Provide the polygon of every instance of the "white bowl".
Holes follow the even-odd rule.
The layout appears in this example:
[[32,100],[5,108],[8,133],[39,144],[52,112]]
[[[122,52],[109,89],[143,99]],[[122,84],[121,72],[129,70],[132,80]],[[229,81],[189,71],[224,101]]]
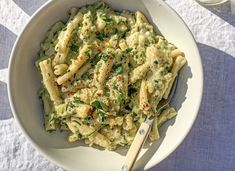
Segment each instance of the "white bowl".
[[[100,171],[121,170],[121,165],[127,150],[122,148],[117,151],[109,151],[88,147],[81,142],[74,145],[69,144],[66,139],[65,134],[56,132],[51,134],[46,132],[43,127],[42,110],[37,94],[40,84],[40,77],[34,65],[41,43],[45,37],[47,31],[55,21],[66,19],[66,12],[72,7],[76,7],[95,2],[92,0],[87,1],[83,0],[57,0],[48,2],[35,13],[17,40],[12,52],[9,65],[9,76],[8,93],[13,114],[24,134],[37,150],[47,158],[59,166],[67,170]],[[171,42],[180,48],[185,54],[189,64],[183,68],[181,72],[175,96],[173,100],[173,104],[178,111],[178,116],[173,120],[166,123],[160,130],[162,138],[158,141],[153,143],[147,142],[134,168],[144,170],[149,169],[161,161],[176,149],[183,140],[190,130],[194,122],[198,112],[202,96],[203,82],[202,66],[200,57],[196,43],[190,31],[180,17],[168,6],[163,2],[159,0],[150,0],[146,1],[142,0],[117,0],[107,0],[106,2],[116,10],[127,9],[135,11],[139,10],[143,12],[152,24],[156,24],[161,33]]]

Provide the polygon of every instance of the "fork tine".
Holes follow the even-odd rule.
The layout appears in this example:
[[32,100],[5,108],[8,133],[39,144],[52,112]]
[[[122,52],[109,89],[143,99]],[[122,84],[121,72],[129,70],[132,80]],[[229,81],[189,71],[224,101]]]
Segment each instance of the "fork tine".
[[177,76],[174,81],[173,86],[172,86],[170,94],[167,99],[164,99],[160,101],[157,107],[158,115],[160,113],[163,108],[164,108],[169,104],[173,97],[174,96],[178,81],[178,76]]

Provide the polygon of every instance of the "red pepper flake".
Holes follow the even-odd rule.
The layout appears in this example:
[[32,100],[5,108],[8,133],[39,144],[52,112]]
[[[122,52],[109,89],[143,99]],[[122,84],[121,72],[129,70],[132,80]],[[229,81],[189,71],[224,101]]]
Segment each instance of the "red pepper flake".
[[97,35],[101,33],[98,31],[95,32],[96,36]]
[[96,50],[100,53],[102,53],[101,49],[97,47]]
[[101,93],[97,93],[97,96],[101,96],[102,94]]
[[92,107],[91,106],[88,110],[88,112],[90,115],[93,111]]
[[68,82],[71,82],[71,79],[68,79]]
[[147,110],[149,109],[149,105],[150,104],[146,103],[144,104],[143,105],[144,109]]
[[74,75],[74,79],[76,76],[76,72]]
[[65,84],[64,87],[66,90],[68,88]]
[[123,80],[122,79],[122,76],[120,75],[119,75],[115,78],[119,81]]

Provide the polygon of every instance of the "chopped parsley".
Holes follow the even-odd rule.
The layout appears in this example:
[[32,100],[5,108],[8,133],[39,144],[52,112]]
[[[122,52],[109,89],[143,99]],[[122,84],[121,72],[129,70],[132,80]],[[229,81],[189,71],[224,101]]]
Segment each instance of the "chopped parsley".
[[82,102],[80,98],[75,96],[74,98],[73,96],[73,103],[84,103],[83,100]]
[[117,74],[121,74],[123,72],[123,68],[121,63],[114,65],[113,68],[115,73]]
[[106,35],[108,34],[102,33],[98,33],[100,34],[97,34],[96,38],[100,40],[101,41],[105,40],[103,39],[109,36]]
[[78,53],[78,46],[72,43],[70,47],[70,50],[75,53]]
[[118,89],[118,86],[114,83],[113,82],[112,88],[116,90]]
[[102,14],[101,14],[100,18],[108,24],[112,24],[113,22],[113,21],[110,17],[109,19],[105,13],[104,13]]
[[85,54],[87,59],[90,59],[91,57],[90,53],[88,52],[90,51],[86,51]]
[[84,118],[82,119],[82,123],[87,125],[91,123],[91,118],[89,117]]
[[98,117],[100,122],[104,122],[105,118],[106,120],[105,113],[103,111],[99,111],[99,113]]
[[103,54],[105,55],[101,55],[103,56],[101,57],[103,61],[107,62],[110,56],[107,54]]
[[92,106],[96,108],[96,109],[100,109],[103,110],[103,108],[104,104],[100,101],[96,100],[92,103]]
[[103,20],[108,24],[112,24],[113,22],[111,18],[104,18]]
[[157,80],[154,80],[156,88],[159,89],[161,89],[161,81]]
[[127,53],[131,52],[133,49],[134,48],[128,48],[124,51]]
[[157,59],[156,61],[154,61],[155,64],[159,64],[158,63]]
[[81,123],[76,120],[71,121],[74,122],[81,126]]
[[120,102],[124,100],[125,100],[125,95],[121,92],[120,91],[117,95],[117,99],[119,103]]
[[122,61],[126,59],[126,57],[123,53],[120,58],[121,60]]
[[101,54],[100,53],[96,53],[91,62],[92,65],[94,65],[100,60]]
[[134,116],[133,118],[133,122],[138,122],[136,121],[140,120],[140,116]]
[[86,138],[90,136],[96,132],[96,130],[94,130],[94,131],[86,135],[83,136],[86,137]]

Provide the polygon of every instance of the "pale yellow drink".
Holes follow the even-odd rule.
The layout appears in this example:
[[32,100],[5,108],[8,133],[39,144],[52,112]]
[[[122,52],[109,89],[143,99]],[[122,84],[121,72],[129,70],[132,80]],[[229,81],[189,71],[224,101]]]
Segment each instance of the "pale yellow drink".
[[215,5],[223,3],[229,0],[197,0],[197,1],[206,5]]

